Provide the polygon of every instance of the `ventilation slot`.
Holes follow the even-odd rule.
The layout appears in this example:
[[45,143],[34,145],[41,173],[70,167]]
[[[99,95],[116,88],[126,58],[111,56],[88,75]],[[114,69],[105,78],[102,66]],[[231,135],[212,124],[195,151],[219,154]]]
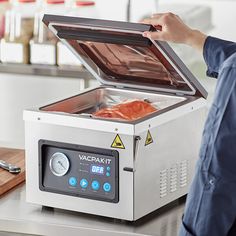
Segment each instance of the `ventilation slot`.
[[180,164],[180,187],[183,187],[187,185],[188,183],[188,163],[186,159],[184,162],[183,160]]
[[167,186],[168,180],[167,182],[168,176],[167,169],[163,169],[165,170],[160,171],[160,198],[162,198],[166,196],[167,194]]
[[177,165],[175,165],[171,167],[170,172],[170,191],[171,193],[176,191],[177,190],[178,178],[178,170]]

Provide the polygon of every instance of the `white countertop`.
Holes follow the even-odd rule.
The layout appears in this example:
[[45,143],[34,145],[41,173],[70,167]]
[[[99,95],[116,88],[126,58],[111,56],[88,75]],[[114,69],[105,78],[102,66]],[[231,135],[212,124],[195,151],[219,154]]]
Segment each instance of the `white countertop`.
[[43,207],[38,205],[26,203],[25,200],[25,186],[23,185],[6,194],[0,198],[0,236],[9,234],[3,233],[3,231],[25,234],[29,234],[51,236],[66,236],[64,235],[76,236],[80,235],[87,236],[93,236],[97,235],[108,236],[129,236],[142,236],[146,235],[155,236],[177,236],[180,223],[183,212],[184,204],[184,199],[176,201],[144,218],[134,223],[91,215],[56,209]]

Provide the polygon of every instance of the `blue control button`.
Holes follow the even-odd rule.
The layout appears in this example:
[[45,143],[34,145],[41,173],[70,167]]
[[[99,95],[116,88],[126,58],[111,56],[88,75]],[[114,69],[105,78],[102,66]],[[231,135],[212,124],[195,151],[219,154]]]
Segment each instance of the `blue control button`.
[[110,173],[108,171],[106,174],[107,177],[110,177]]
[[88,181],[85,179],[81,179],[80,184],[81,187],[85,189],[86,188],[88,187]]
[[106,168],[108,172],[109,170],[110,172],[111,168],[109,166]]
[[77,184],[77,179],[74,177],[70,177],[69,180],[69,185],[75,187]]
[[111,184],[107,182],[105,184],[104,182],[103,189],[105,192],[110,192],[111,190]]
[[100,187],[100,183],[96,180],[95,179],[92,183],[92,189],[97,191],[97,189],[98,191]]

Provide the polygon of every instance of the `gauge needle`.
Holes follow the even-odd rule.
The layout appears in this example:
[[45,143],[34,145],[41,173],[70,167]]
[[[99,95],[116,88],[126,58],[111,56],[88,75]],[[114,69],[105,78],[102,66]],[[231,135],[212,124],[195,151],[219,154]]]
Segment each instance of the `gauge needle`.
[[62,163],[60,162],[62,161],[58,161],[59,164],[65,169],[66,169]]

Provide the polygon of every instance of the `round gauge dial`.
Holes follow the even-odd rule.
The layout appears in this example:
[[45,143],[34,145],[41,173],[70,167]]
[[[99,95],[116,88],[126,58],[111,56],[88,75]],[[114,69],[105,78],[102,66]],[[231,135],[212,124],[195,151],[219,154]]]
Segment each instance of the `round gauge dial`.
[[58,176],[63,176],[68,172],[70,165],[69,159],[68,158],[65,154],[60,152],[56,152],[51,156],[49,164],[51,172],[55,175]]

